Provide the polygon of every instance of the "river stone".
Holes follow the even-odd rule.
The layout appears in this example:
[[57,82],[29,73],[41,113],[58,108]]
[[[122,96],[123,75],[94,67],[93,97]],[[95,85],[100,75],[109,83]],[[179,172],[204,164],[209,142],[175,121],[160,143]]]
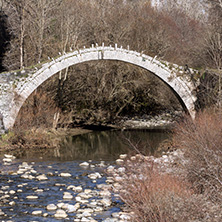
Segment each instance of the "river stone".
[[62,208],[64,204],[65,203],[58,203],[57,206],[58,208]]
[[10,190],[9,193],[10,194],[12,195],[16,193],[14,190]]
[[78,203],[74,204],[76,205],[68,205],[67,210],[68,213],[72,213],[75,212],[80,208],[80,204]]
[[39,180],[39,181],[43,180],[47,180],[48,179],[45,174],[41,175],[40,175],[35,178]]
[[82,192],[83,188],[80,186],[76,186],[78,187],[73,188],[73,191],[78,192]]
[[38,211],[34,211],[33,210],[32,215],[41,215],[42,213],[42,211],[40,210],[36,210]]
[[130,158],[132,161],[136,160],[136,157],[135,156],[131,156]]
[[80,202],[81,201],[81,197],[77,196],[75,198],[77,202]]
[[95,212],[101,212],[105,210],[101,207],[97,207],[95,208],[94,209]]
[[32,199],[38,199],[38,196],[37,196],[29,195],[31,196],[27,196],[26,198],[31,200]]
[[118,222],[119,220],[115,218],[108,218],[104,220],[102,221],[104,222]]
[[67,210],[67,209],[69,205],[68,203],[64,203],[62,207],[63,210]]
[[101,196],[111,196],[111,192],[107,191],[109,190],[103,190],[105,191],[100,191],[99,194]]
[[73,198],[72,194],[67,192],[64,192],[63,199],[69,200]]
[[0,216],[4,216],[5,214],[0,208]]
[[90,189],[85,189],[84,192],[85,194],[89,194],[93,191]]
[[8,203],[10,204],[8,205],[12,206],[16,204],[14,203],[16,202],[12,201]]
[[117,159],[116,162],[119,166],[120,165],[124,163],[124,160],[121,159]]
[[53,216],[56,218],[66,218],[68,216],[64,210],[59,209],[55,212],[57,213]]
[[61,173],[60,176],[63,177],[70,177],[73,176],[69,173]]
[[80,163],[79,166],[84,167],[88,167],[89,165],[89,163],[87,162],[82,162],[84,163]]
[[16,157],[12,155],[8,154],[4,154],[5,159],[6,158],[15,159]]
[[125,159],[127,156],[127,154],[120,154],[119,158],[121,159]]
[[92,214],[90,212],[86,211],[85,210],[82,214],[83,217],[90,217]]
[[9,158],[5,158],[4,157],[3,162],[11,163],[12,161],[13,160]]
[[103,206],[107,207],[111,206],[112,202],[111,200],[107,198],[103,198],[100,202],[101,202]]
[[53,211],[57,209],[57,206],[54,204],[51,204],[47,205],[46,209],[49,211]]
[[120,169],[119,167],[117,171],[120,173],[124,173],[126,171],[125,167],[120,167]]

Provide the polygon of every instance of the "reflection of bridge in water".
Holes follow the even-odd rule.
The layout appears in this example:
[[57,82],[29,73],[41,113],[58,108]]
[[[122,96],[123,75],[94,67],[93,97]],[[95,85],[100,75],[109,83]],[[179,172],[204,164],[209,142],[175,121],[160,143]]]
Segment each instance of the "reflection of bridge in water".
[[[21,71],[16,71],[8,73],[4,73],[0,74],[0,111],[2,114],[5,127],[8,128],[13,127],[15,121],[19,111],[25,101],[37,87],[52,76],[60,71],[76,64],[77,64],[89,61],[102,60],[113,60],[126,62],[140,67],[149,71],[164,81],[172,90],[174,92],[183,108],[187,112],[193,117],[195,116],[195,104],[196,98],[195,93],[195,88],[189,76],[184,72],[184,68],[177,65],[169,63],[165,61],[158,60],[155,58],[128,49],[118,48],[116,43],[114,47],[96,46],[92,45],[92,47],[70,52],[60,56],[45,63],[36,65],[34,68],[28,68]],[[192,69],[190,73],[191,74],[195,73]]]

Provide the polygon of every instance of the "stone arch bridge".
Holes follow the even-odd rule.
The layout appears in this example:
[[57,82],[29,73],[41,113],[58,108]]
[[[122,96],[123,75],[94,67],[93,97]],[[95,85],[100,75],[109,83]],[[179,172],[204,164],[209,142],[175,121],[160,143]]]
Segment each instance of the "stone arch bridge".
[[3,117],[3,122],[6,128],[12,128],[20,109],[25,101],[38,86],[55,74],[64,69],[70,66],[88,61],[99,60],[117,60],[133,64],[149,71],[164,81],[172,90],[174,92],[185,111],[189,113],[193,118],[195,115],[195,104],[196,98],[195,91],[195,87],[191,80],[191,75],[196,72],[193,70],[189,70],[189,74],[185,72],[183,67],[163,61],[157,59],[128,49],[124,49],[121,47],[117,47],[116,43],[114,47],[111,46],[107,47],[103,45],[101,46],[94,46],[76,51],[71,51],[60,56],[54,59],[53,58],[49,59],[46,63],[38,64],[33,68],[26,68],[23,70],[0,74],[0,112]]

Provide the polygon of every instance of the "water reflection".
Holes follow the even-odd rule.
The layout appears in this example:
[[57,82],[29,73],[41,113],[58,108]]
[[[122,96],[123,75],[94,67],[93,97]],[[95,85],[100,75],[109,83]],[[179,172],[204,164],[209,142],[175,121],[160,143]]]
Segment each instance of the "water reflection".
[[113,160],[118,158],[119,154],[124,153],[133,153],[137,151],[146,154],[156,155],[156,151],[160,143],[169,138],[170,136],[167,132],[163,131],[143,131],[138,131],[97,131],[90,133],[77,136],[73,136],[67,137],[61,142],[61,147],[56,150],[55,151],[53,156],[63,161],[74,160],[90,160],[88,159],[97,160]]
[[102,160],[107,161],[114,160],[119,157],[119,155],[123,153],[134,154],[140,152],[143,154],[148,155],[148,154],[158,156],[159,152],[157,152],[157,149],[163,141],[170,138],[170,134],[165,131],[129,130],[131,131],[96,131],[76,136],[68,136],[62,140],[60,146],[54,149],[40,149],[20,150],[15,154],[18,158],[23,159],[27,159],[35,161],[42,160],[63,161],[82,160]]

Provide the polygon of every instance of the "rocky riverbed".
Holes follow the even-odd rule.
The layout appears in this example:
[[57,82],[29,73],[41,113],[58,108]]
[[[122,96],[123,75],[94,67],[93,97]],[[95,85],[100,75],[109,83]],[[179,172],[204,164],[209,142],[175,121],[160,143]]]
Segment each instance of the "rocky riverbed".
[[119,159],[114,162],[96,161],[91,161],[83,162],[79,161],[61,162],[46,161],[42,162],[23,162],[10,155],[4,155],[1,162],[0,201],[1,210],[0,211],[0,219],[3,221],[59,221],[63,220],[72,221],[96,221],[113,222],[117,221],[121,222],[130,220],[132,213],[125,210],[125,206],[119,197],[118,192],[121,188],[119,183],[124,175],[126,169],[123,164],[136,161],[140,162],[141,158],[154,161],[164,170],[171,169],[170,165],[175,164],[176,159],[183,154],[177,150],[157,158],[151,157],[146,157],[139,155],[129,157],[125,154],[120,155]]
[[69,221],[104,221],[108,222],[121,221],[128,221],[129,217],[128,214],[123,212],[124,204],[119,198],[118,195],[112,192],[113,180],[105,175],[105,170],[109,167],[115,167],[115,162],[111,163],[101,161],[97,162],[93,161],[83,162],[78,161],[62,162],[22,162],[11,155],[5,155],[1,162],[0,185],[0,204],[1,208],[0,213],[0,217],[1,221],[61,221],[61,219],[65,219]]

